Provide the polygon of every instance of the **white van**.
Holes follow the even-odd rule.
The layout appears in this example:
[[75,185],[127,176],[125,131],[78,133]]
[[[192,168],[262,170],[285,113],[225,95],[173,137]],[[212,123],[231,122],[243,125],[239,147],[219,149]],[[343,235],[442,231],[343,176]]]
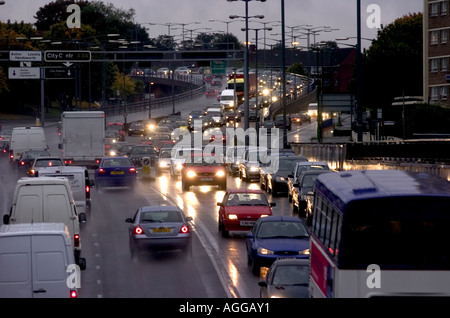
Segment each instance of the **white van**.
[[3,224],[30,223],[64,223],[68,228],[74,249],[75,259],[78,260],[81,252],[80,222],[85,222],[87,214],[83,213],[78,214],[68,179],[67,178],[47,177],[40,177],[36,178],[24,177],[17,181],[10,213],[3,216]]
[[235,95],[235,91],[232,89],[225,89],[221,92],[220,99],[220,103],[224,108],[224,110],[229,110],[234,108],[235,104],[235,99],[236,99]]
[[47,150],[48,148],[45,137],[44,129],[41,127],[15,127],[12,131],[10,143],[10,162],[13,163],[18,161],[22,153],[27,150]]
[[91,195],[90,197],[91,186],[93,185],[93,181],[89,179],[89,173],[87,168],[83,166],[53,166],[51,167],[39,168],[36,172],[36,177],[64,177],[68,179],[70,184],[73,196],[76,204],[77,212],[80,213],[86,213],[90,207],[91,203]]
[[61,223],[29,223],[27,224],[0,225],[0,298],[73,298],[77,297],[77,290],[80,286],[79,269],[85,269],[85,260],[80,258],[80,263],[77,268],[67,227]]

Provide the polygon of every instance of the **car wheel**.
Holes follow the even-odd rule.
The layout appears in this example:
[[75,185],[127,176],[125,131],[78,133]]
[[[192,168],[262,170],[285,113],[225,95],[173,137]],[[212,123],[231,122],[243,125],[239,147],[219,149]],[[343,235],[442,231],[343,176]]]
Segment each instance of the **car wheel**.
[[288,191],[288,202],[292,202],[292,197]]
[[129,242],[129,246],[130,254],[131,259],[134,259],[136,256],[136,249],[134,245],[134,244],[130,238]]
[[252,259],[251,262],[251,269],[253,274],[259,277],[260,275],[260,267],[258,262],[254,259]]
[[225,228],[225,226],[222,221],[221,223],[219,220],[219,230],[221,233],[222,237],[226,238],[229,237],[229,230],[228,232]]
[[190,189],[190,185],[183,181],[182,182],[182,187],[183,191],[189,191]]
[[262,181],[262,179],[260,179],[260,186],[261,190],[266,190],[266,186]]
[[272,190],[271,188],[272,196],[277,196],[278,194],[278,190],[275,185],[272,184]]
[[219,185],[219,189],[224,190],[226,191],[227,187],[227,183],[225,182]]
[[299,212],[299,210],[297,206],[293,200],[292,202],[292,210],[294,214],[298,214]]

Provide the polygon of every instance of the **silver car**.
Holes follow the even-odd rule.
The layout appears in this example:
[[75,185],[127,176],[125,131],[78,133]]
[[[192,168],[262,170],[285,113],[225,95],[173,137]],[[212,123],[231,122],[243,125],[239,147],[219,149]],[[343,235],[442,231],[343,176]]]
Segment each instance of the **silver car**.
[[142,206],[136,212],[134,218],[127,218],[126,222],[131,224],[129,227],[129,242],[131,257],[133,258],[139,250],[144,249],[154,250],[155,249],[180,249],[191,254],[191,229],[188,223],[192,218],[184,215],[183,211],[176,206]]

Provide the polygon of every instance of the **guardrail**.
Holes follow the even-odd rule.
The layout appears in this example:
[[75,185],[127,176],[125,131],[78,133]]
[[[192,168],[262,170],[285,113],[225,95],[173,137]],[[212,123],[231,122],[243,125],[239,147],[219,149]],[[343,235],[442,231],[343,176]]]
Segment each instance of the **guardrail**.
[[151,108],[152,109],[156,109],[165,107],[194,98],[204,93],[206,89],[206,85],[203,85],[190,91],[175,95],[167,97],[155,99],[150,99],[142,101],[108,106],[103,107],[96,110],[101,110],[105,112],[105,115],[119,115],[125,113],[130,113],[142,111]]

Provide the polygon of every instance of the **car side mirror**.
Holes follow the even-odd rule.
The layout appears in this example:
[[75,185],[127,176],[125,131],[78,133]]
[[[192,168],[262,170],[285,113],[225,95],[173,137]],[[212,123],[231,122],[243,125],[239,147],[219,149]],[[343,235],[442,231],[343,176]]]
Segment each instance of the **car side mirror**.
[[9,224],[10,219],[10,215],[9,214],[5,214],[3,217],[3,224]]
[[289,174],[288,177],[289,178],[294,178],[294,175],[293,174]]
[[126,218],[125,222],[128,223],[133,223],[133,222],[132,218]]
[[275,202],[271,202],[270,205],[272,207],[276,206],[276,203]]
[[85,270],[86,268],[86,259],[84,258],[79,258],[77,262],[77,264],[80,268],[80,270]]
[[80,224],[81,223],[85,223],[86,221],[86,214],[83,212],[78,214],[80,215],[78,216]]
[[221,202],[217,202],[217,206],[218,206],[222,207],[223,205],[223,203]]
[[261,287],[267,287],[267,282],[264,280],[262,280],[258,282],[258,285]]
[[186,221],[192,221],[193,219],[194,218],[190,216],[186,216],[185,220],[186,218]]
[[252,232],[251,231],[247,233],[246,236],[247,239],[252,239],[254,236]]

